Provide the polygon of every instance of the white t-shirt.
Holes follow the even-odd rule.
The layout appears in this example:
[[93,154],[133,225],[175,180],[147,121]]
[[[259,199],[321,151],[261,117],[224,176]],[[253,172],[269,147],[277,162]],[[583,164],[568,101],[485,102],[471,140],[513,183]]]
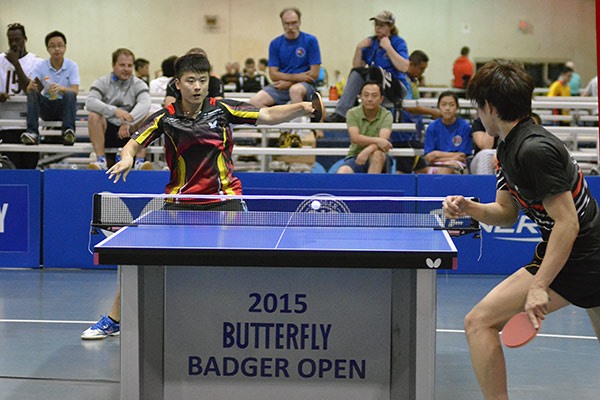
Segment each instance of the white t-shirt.
[[[7,93],[11,95],[20,94],[24,94],[19,87],[14,66],[6,58],[6,54],[2,53],[0,56],[0,93]],[[29,53],[19,59],[19,61],[24,72],[28,77],[32,78],[38,63],[43,62],[43,60],[32,53]]]
[[[19,87],[18,78],[14,66],[6,58],[6,53],[0,53],[0,93],[7,93],[11,95],[26,95]],[[9,98],[0,108],[0,118],[7,119],[21,119],[21,113],[26,112],[26,102],[11,102]],[[33,53],[29,53],[19,59],[19,61],[24,72],[29,78],[32,78],[38,64],[44,61]],[[19,129],[19,127],[13,127],[5,126],[0,129]]]

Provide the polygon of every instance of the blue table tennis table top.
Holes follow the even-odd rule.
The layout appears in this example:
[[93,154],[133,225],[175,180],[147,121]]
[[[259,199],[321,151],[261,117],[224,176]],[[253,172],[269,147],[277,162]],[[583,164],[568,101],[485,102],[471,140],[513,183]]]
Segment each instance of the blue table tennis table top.
[[[420,228],[397,226],[338,226],[334,223],[319,226],[269,225],[268,221],[251,225],[230,223],[230,217],[223,224],[196,222],[185,224],[178,221],[161,224],[142,224],[124,227],[94,247],[96,264],[145,265],[237,266],[288,267],[320,267],[446,269],[456,269],[457,250],[447,231],[428,227]],[[339,218],[349,218],[341,213]],[[231,212],[219,214],[231,216]]]

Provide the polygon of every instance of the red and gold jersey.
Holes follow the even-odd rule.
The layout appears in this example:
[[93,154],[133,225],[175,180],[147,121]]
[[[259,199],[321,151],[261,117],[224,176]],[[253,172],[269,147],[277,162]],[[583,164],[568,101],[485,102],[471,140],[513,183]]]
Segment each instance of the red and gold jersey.
[[247,103],[228,99],[218,100],[211,98],[204,101],[201,112],[193,119],[185,116],[178,101],[152,114],[144,123],[141,129],[132,136],[135,141],[145,147],[161,136],[164,136],[165,155],[167,164],[171,172],[169,181],[165,188],[166,194],[241,195],[242,191],[241,182],[234,175],[234,166],[232,161],[233,139],[231,124],[248,124],[255,125],[258,118],[259,109]]

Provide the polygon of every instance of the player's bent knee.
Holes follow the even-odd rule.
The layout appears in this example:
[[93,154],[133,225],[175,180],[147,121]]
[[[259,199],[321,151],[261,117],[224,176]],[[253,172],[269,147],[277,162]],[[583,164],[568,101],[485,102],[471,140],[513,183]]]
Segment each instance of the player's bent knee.
[[476,306],[472,309],[471,309],[464,319],[464,326],[467,336],[476,332],[480,329],[489,327],[489,323],[484,312]]

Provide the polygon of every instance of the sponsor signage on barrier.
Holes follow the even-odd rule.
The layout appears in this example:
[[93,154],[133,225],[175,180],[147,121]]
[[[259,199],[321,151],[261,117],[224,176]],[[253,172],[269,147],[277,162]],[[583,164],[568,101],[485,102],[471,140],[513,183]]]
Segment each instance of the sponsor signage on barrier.
[[13,253],[25,253],[29,251],[30,242],[29,237],[29,186],[25,184],[4,184],[0,186],[0,252]]
[[366,398],[389,399],[390,373],[390,326],[391,300],[390,271],[333,269],[318,270],[294,269],[203,268],[199,269],[173,267],[167,270],[165,337],[165,398],[258,399],[283,398],[312,398],[333,399]]

